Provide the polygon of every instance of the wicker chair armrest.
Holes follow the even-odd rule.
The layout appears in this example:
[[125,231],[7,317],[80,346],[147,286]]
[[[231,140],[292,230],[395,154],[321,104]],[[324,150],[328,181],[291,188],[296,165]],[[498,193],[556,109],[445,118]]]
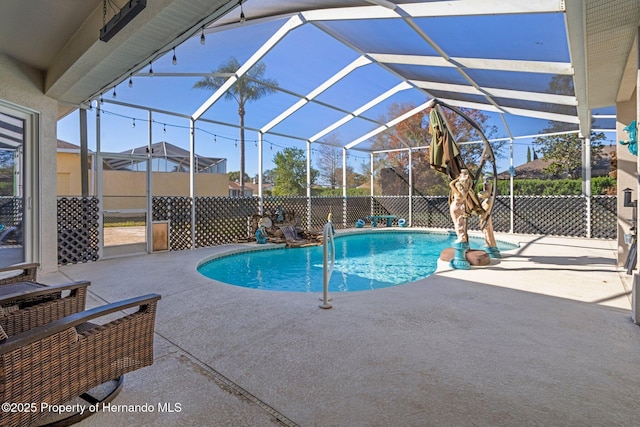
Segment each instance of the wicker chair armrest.
[[0,343],[0,354],[6,354],[55,334],[59,333],[71,327],[76,327],[82,324],[109,314],[136,307],[139,307],[139,312],[145,312],[151,310],[155,311],[160,295],[154,294],[149,294],[94,308],[59,319],[11,337]]
[[76,281],[78,282],[73,282],[62,284],[46,286],[41,288],[7,294],[0,297],[0,305],[4,306],[13,303],[19,303],[24,300],[36,300],[40,297],[44,297],[51,294],[60,293],[64,291],[69,291],[72,295],[78,292],[78,290],[85,289],[92,283],[88,281]]
[[45,324],[85,310],[87,294],[87,289],[90,284],[87,280],[58,285],[47,286],[7,295],[0,299],[0,306],[10,308],[9,312],[0,317],[0,324],[7,335],[13,336]]
[[[14,265],[0,268],[0,285],[22,281],[36,281],[37,270],[39,267],[39,263],[22,263]],[[2,278],[3,274],[18,270],[22,270],[22,273],[9,277]]]

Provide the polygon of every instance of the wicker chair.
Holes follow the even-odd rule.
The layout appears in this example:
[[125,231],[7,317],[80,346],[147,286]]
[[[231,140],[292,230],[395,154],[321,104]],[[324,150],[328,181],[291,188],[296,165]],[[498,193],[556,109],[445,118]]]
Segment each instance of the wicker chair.
[[16,292],[12,294],[4,294],[0,299],[0,326],[9,337],[14,335],[84,310],[86,302],[87,288],[91,283],[87,281],[80,281],[65,284],[48,286],[26,292]]
[[[42,402],[52,405],[65,403],[99,385],[118,378],[124,374],[152,364],[155,315],[159,295],[151,294],[92,309],[65,317],[8,338],[0,343],[0,401],[5,402],[21,402],[36,403],[34,412],[22,411],[0,411],[0,426],[26,426],[48,415],[40,411]],[[98,318],[136,307],[137,311],[127,314],[102,325],[88,323]]]
[[[35,282],[36,280],[37,269],[39,268],[39,263],[23,263],[7,267],[0,268],[0,286],[6,284],[14,283],[18,282],[27,281]],[[18,270],[22,270],[22,272],[17,274],[4,277],[5,275]]]

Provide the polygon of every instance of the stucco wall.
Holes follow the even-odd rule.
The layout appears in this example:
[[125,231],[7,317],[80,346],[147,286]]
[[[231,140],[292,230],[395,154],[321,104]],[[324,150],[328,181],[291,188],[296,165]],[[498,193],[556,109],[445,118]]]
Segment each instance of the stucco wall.
[[34,245],[34,250],[26,255],[28,261],[40,261],[43,271],[56,271],[57,267],[56,170],[57,118],[57,101],[44,95],[42,88],[44,79],[43,73],[18,62],[0,52],[0,100],[10,103],[39,114],[37,146],[36,148],[39,160],[39,166],[37,172],[39,186],[35,190],[31,207],[39,206],[39,214],[36,218],[35,229],[31,230],[30,235],[32,240],[39,243],[39,248]]
[[[632,200],[638,199],[638,195],[636,189],[637,185],[636,180],[636,164],[637,158],[631,154],[627,148],[617,143],[617,192],[618,196],[617,201],[618,223],[618,264],[623,265],[627,257],[629,250],[629,245],[624,242],[624,234],[629,233],[631,225],[631,219],[633,215],[633,209],[629,207],[624,207],[623,192],[624,188],[630,188],[633,190],[632,195]],[[629,135],[622,129],[636,119],[636,94],[635,90],[630,101],[617,103],[616,138],[617,141],[623,140],[628,141]]]

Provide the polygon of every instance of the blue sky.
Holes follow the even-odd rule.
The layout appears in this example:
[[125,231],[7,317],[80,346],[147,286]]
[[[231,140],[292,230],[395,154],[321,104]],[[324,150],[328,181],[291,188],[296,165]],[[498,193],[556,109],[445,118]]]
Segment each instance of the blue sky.
[[[213,71],[232,56],[244,63],[282,24],[282,19],[216,33],[207,33],[205,45],[199,44],[200,33],[176,48],[177,65],[172,65],[173,50],[153,62],[154,77],[132,75],[133,87],[127,87],[128,78],[117,86],[115,99],[111,88],[103,94],[103,99],[146,106],[187,115],[192,115],[210,95],[208,91],[192,89],[199,77],[161,77],[161,73],[204,73]],[[423,18],[416,20],[449,55],[466,57],[511,58],[552,61],[569,61],[562,15],[537,14],[512,17],[497,16],[442,18]],[[265,77],[277,80],[283,89],[305,95],[333,74],[357,58],[359,54],[328,35],[316,26],[307,24],[295,29],[262,59],[267,65]],[[396,85],[400,80],[392,73],[371,63],[360,68],[317,97],[318,101],[335,105],[345,111],[351,111]],[[149,131],[148,114],[142,110],[125,108],[105,102],[102,106],[102,151],[119,152],[147,144]],[[363,43],[373,50],[385,53],[401,40],[415,37],[405,26],[388,20],[383,23],[344,21],[327,23],[327,28],[354,42]],[[198,121],[196,135],[196,152],[203,156],[228,158],[228,171],[238,170],[238,128]],[[344,116],[344,112],[334,110],[315,103],[309,103],[275,128],[274,132],[309,137]],[[260,128],[298,100],[295,96],[279,92],[247,106],[246,126]],[[189,120],[154,112],[151,130],[153,142],[165,141],[189,149]],[[419,105],[427,99],[422,93],[413,90],[400,92],[363,115],[374,121],[387,114],[389,105],[395,102]],[[287,146],[306,149],[305,141],[265,134],[264,169],[273,169],[272,158],[276,152]],[[204,118],[234,125],[238,123],[237,103],[223,98],[204,114]],[[534,135],[549,125],[547,121],[510,115],[508,124],[515,135]],[[357,118],[337,130],[337,138],[347,144],[377,126],[365,119]],[[74,113],[59,122],[58,138],[79,145],[78,113]],[[258,172],[257,133],[249,130],[245,132],[246,144],[246,171],[252,176]],[[516,140],[514,144],[515,166],[524,163],[531,140]],[[433,48],[417,41],[405,44],[405,53],[435,55]],[[348,161],[357,171],[368,158],[368,153],[351,150]],[[95,110],[89,114],[89,148],[95,150]],[[474,79],[496,80],[513,77],[474,70]],[[496,114],[488,113],[491,124],[499,128],[496,137],[508,136],[501,120]],[[544,87],[548,81],[518,78],[512,83]],[[498,161],[498,170],[508,169],[508,158]],[[443,69],[422,68],[421,72],[444,74]],[[465,32],[450,32],[451,25],[464,26]],[[150,65],[145,65],[138,72],[147,74]]]

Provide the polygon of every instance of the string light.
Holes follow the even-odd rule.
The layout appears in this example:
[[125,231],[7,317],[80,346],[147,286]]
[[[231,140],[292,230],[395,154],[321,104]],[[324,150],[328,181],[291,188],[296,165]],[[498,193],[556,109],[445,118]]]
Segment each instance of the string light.
[[205,45],[206,41],[204,31],[204,27],[203,25],[200,39],[200,44],[203,45]]
[[244,23],[245,21],[245,16],[243,11],[242,0],[240,0],[239,3],[241,12],[240,15],[240,23]]
[[173,49],[173,54],[172,63],[173,65],[177,65],[177,59],[175,51],[175,46]]
[[216,143],[217,143],[217,136],[214,134],[213,142]]
[[166,124],[163,124],[163,133],[167,134],[166,133]]
[[149,65],[150,65],[149,70],[149,74],[151,78],[153,76],[153,72],[152,63],[150,60]]
[[131,88],[133,87],[132,74],[133,73],[130,73],[129,78],[128,87]]
[[133,120],[132,123],[132,128],[135,128],[136,124],[135,123],[135,118],[131,119]]
[[113,92],[112,97],[115,98],[117,97],[116,91],[116,87],[114,85],[113,90]]
[[99,104],[103,104],[104,102],[103,98],[103,94],[101,92],[99,100]]

